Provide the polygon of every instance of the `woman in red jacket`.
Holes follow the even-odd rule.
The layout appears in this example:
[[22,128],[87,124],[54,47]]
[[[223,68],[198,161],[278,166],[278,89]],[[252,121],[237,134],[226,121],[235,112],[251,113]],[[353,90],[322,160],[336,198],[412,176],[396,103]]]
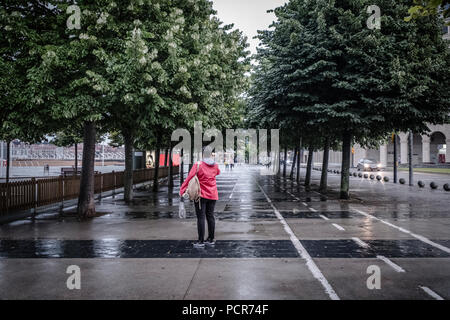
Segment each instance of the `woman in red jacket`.
[[[194,202],[197,218],[198,238],[198,242],[194,243],[194,247],[202,248],[206,245],[214,245],[215,224],[214,211],[215,204],[218,199],[218,192],[216,182],[216,176],[220,174],[220,170],[217,163],[211,158],[206,158],[201,161],[197,173],[197,163],[195,163],[189,173],[187,178],[182,185],[180,189],[180,196],[183,196],[188,186],[190,180],[197,174],[199,180],[201,191],[201,197],[199,202]],[[205,215],[208,225],[208,237],[206,241],[204,241],[205,231]]]

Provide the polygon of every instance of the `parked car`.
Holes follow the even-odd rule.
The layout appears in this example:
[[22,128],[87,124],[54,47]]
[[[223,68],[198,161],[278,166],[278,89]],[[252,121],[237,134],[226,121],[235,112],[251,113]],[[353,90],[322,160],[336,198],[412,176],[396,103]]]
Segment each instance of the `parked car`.
[[377,160],[371,159],[360,159],[357,166],[358,171],[379,171],[385,169],[380,162],[375,161]]

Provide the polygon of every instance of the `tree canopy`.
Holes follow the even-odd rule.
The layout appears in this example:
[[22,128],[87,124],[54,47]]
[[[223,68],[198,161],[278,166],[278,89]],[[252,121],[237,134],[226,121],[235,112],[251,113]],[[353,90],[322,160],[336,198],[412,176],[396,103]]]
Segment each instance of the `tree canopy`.
[[[343,168],[349,165],[347,156],[352,142],[367,145],[375,144],[395,130],[402,131],[427,132],[427,124],[444,123],[449,112],[449,77],[446,67],[450,59],[448,48],[440,33],[442,20],[432,15],[408,22],[402,19],[409,2],[388,0],[370,1],[357,0],[327,1],[292,0],[285,5],[274,10],[277,18],[271,29],[259,33],[262,44],[258,56],[259,64],[256,68],[249,103],[252,117],[261,121],[277,119],[286,131],[300,133],[305,137],[309,137],[313,145],[319,136],[329,137],[334,141],[341,139],[345,142],[343,146],[344,158]],[[383,9],[380,29],[366,28],[367,7],[374,4]],[[348,197],[348,173],[343,169],[343,197]]]

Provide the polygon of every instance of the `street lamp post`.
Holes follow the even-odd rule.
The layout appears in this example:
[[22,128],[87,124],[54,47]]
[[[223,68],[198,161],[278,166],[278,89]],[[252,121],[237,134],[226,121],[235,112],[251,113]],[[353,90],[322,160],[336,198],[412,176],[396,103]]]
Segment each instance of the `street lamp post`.
[[397,183],[398,177],[398,158],[397,141],[397,136],[394,132],[393,138],[394,150],[394,161],[393,165],[394,183]]
[[4,145],[3,141],[0,141],[0,178],[3,177],[3,170],[4,156],[3,151],[4,153]]
[[413,162],[412,164],[413,158],[413,135],[412,131],[410,131],[409,136],[409,160],[408,158],[409,166],[409,185],[412,186],[413,186],[414,183],[413,178]]

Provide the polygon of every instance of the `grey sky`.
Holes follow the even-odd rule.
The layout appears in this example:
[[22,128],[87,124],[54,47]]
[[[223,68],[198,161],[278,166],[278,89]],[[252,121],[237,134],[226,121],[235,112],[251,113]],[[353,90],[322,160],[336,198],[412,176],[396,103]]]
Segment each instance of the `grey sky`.
[[218,14],[219,19],[226,24],[234,23],[235,27],[241,30],[248,37],[248,41],[250,44],[250,49],[252,54],[256,53],[256,48],[258,44],[259,40],[251,38],[257,35],[257,30],[262,30],[267,29],[270,24],[275,20],[275,15],[272,13],[267,13],[266,11],[280,6],[287,2],[286,0],[213,0],[213,5]]

